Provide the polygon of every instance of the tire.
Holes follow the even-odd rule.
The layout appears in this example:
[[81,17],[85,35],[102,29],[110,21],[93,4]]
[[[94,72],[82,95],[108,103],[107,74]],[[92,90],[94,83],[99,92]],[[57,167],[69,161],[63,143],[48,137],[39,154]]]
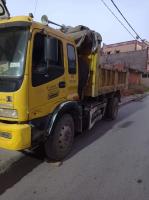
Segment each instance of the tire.
[[69,153],[72,147],[74,138],[74,121],[70,114],[64,114],[56,124],[54,129],[52,133],[47,140],[45,144],[45,151],[48,158],[54,160],[59,161],[64,159]]
[[113,97],[115,98],[109,99],[106,110],[105,114],[105,118],[107,119],[114,120],[117,118],[118,114],[119,101],[117,97]]

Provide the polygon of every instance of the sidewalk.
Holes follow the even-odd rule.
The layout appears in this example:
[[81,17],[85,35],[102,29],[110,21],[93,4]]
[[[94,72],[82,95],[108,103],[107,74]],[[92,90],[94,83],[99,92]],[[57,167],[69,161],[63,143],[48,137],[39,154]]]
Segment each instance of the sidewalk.
[[[0,149],[0,173],[3,173],[9,169],[14,163],[18,161],[25,156],[23,153],[15,151],[11,151]],[[141,94],[132,96],[124,97],[121,99],[120,106],[122,106],[129,103],[133,101],[136,101],[145,97],[148,95],[149,95],[149,93],[145,93],[147,94]]]
[[121,101],[119,105],[122,106],[133,101],[138,101],[136,100],[142,99],[147,96],[149,95],[149,93],[144,93],[146,94],[137,94],[124,97],[121,98]]

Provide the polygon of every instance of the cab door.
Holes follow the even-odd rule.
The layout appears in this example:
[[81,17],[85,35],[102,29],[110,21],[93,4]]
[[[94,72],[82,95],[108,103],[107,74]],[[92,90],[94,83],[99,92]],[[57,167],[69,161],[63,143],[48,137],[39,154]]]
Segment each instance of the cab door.
[[78,92],[78,71],[77,54],[76,49],[74,45],[70,43],[67,43],[67,57],[68,73],[68,94],[67,98],[70,100],[77,100],[79,99]]
[[[56,106],[65,101],[66,97],[66,80],[64,70],[65,72],[64,59],[64,51],[63,42],[60,38],[52,36],[52,35],[47,36],[40,32],[36,31],[33,35],[32,50],[31,69],[30,74],[31,74],[30,78],[29,99],[29,118],[32,119],[48,115],[50,113],[56,108]],[[46,47],[47,43],[47,37],[50,39],[48,44],[49,46],[48,51]],[[51,53],[48,57],[47,53]]]

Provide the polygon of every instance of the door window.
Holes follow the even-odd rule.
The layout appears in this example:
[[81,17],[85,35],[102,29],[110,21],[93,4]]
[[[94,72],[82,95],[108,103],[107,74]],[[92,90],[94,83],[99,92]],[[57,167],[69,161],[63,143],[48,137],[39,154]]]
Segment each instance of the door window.
[[68,61],[68,72],[71,74],[76,74],[76,58],[75,49],[72,45],[68,44],[67,47]]
[[[58,39],[53,37],[49,37],[50,39],[48,50],[48,51],[47,50],[46,46],[46,42],[47,36],[40,33],[38,33],[35,35],[33,47],[32,64],[32,85],[35,87],[44,84],[57,78],[63,75],[64,73],[63,54],[63,46],[62,42]],[[47,61],[46,56],[47,52],[49,53],[50,53],[49,59]]]

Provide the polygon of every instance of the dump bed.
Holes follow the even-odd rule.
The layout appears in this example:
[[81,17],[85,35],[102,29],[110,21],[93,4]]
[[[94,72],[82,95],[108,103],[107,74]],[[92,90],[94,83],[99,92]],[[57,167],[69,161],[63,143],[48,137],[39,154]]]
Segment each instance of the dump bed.
[[79,91],[80,95],[94,97],[114,91],[119,90],[125,87],[126,81],[126,69],[123,68],[118,66],[113,66],[106,64],[107,65],[102,65],[101,60],[101,43],[102,39],[100,34],[94,31],[93,31],[86,27],[82,26],[78,26],[74,28],[68,28],[66,34],[73,37],[76,43],[78,55],[79,71]]

